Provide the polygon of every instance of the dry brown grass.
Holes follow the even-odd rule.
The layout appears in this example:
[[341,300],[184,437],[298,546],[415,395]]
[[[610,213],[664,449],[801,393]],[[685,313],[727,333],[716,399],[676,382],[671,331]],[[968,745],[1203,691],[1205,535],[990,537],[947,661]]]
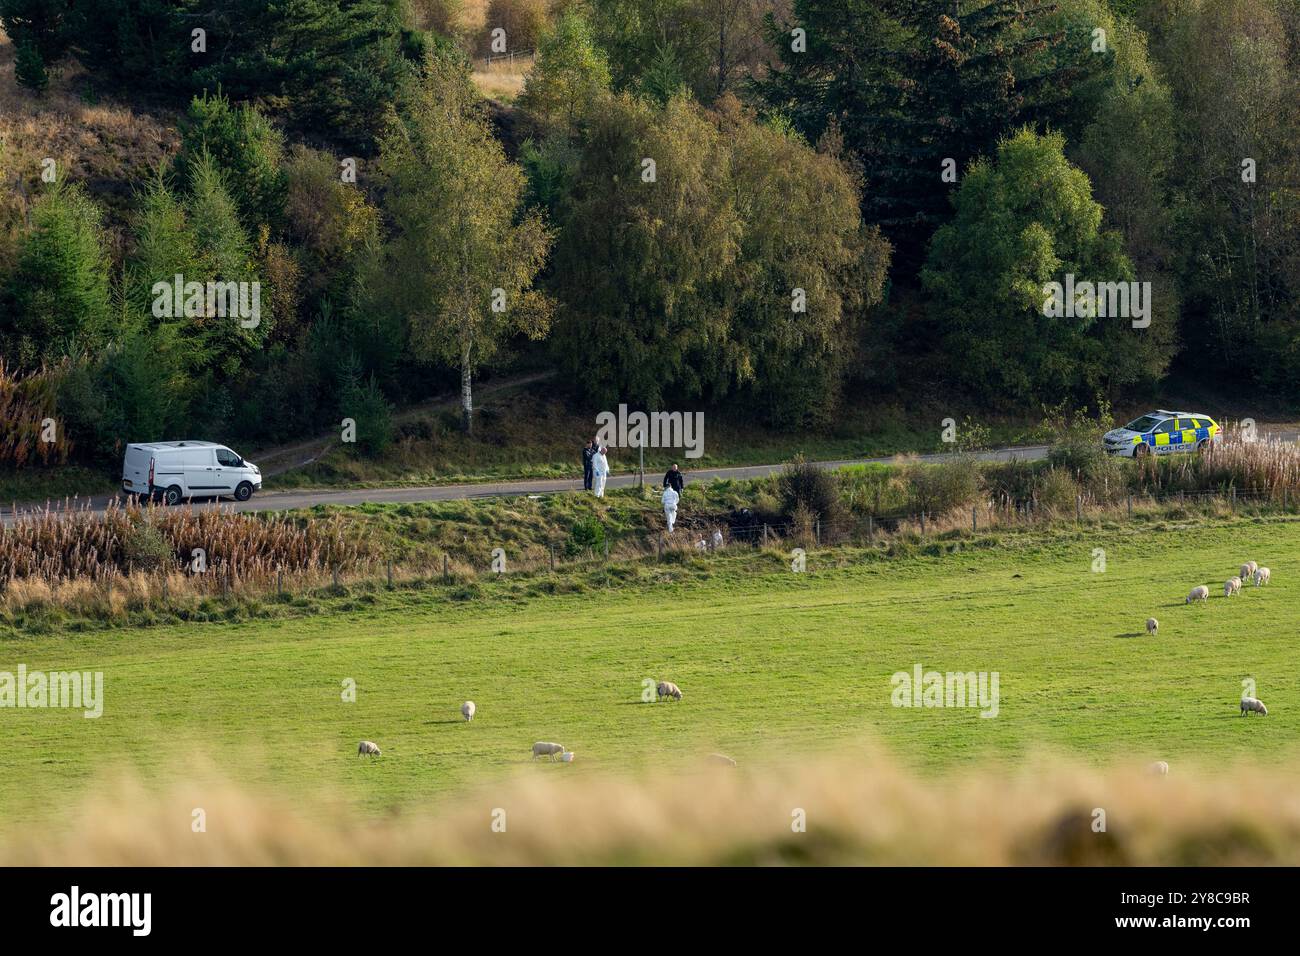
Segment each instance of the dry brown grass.
[[38,578],[53,586],[80,579],[91,582],[117,579],[136,570],[180,571],[192,558],[194,549],[203,549],[205,566],[217,575],[245,581],[268,581],[282,570],[311,573],[344,567],[358,572],[368,566],[361,545],[345,535],[341,520],[250,516],[219,509],[142,507],[134,503],[121,504],[115,501],[102,514],[66,503],[63,507],[23,513],[10,527],[0,529],[0,581],[12,587],[15,582]]
[[52,422],[56,412],[56,401],[59,376],[70,366],[67,360],[54,369],[44,367],[26,376],[17,376],[7,368],[5,358],[0,355],[0,466],[19,468],[30,465],[66,464],[73,445],[54,421],[53,440],[46,441],[45,422]]
[[[1295,771],[1244,766],[1211,772],[1175,765],[1167,777],[1154,776],[1138,765],[1091,768],[1044,758],[1013,766],[981,766],[932,777],[906,772],[868,752],[764,768],[718,768],[697,760],[644,777],[577,775],[562,765],[531,765],[515,779],[448,799],[426,815],[373,819],[347,809],[343,800],[316,797],[307,805],[248,791],[208,774],[193,775],[159,793],[126,779],[95,786],[82,805],[42,825],[13,828],[0,839],[0,865],[667,865],[770,864],[991,865],[1294,865],[1300,862],[1300,804]],[[206,833],[190,829],[195,807],[206,811]],[[495,809],[505,810],[506,832],[492,831]],[[806,833],[792,828],[796,809],[806,813]],[[1094,829],[1098,809],[1105,812],[1105,831]]]
[[481,57],[475,60],[472,78],[480,93],[487,98],[510,102],[522,94],[527,76],[535,61],[535,57],[530,55],[506,60],[495,60],[488,66]]
[[5,33],[0,30],[0,140],[3,144],[4,168],[0,170],[0,182],[16,187],[19,214],[39,187],[42,159],[55,159],[59,178],[87,184],[96,198],[126,207],[128,184],[144,177],[162,158],[175,152],[179,144],[175,116],[139,114],[111,101],[91,102],[81,95],[87,84],[84,71],[71,60],[52,67],[50,87],[40,97],[18,86],[14,77],[14,47]]

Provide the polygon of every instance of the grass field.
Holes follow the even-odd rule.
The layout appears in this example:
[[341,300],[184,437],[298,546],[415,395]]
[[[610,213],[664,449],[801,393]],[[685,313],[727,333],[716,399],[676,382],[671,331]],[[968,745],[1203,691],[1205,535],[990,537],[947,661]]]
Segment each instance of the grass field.
[[[671,773],[713,750],[728,753],[747,767],[780,766],[849,744],[878,741],[905,767],[924,772],[975,766],[980,758],[1063,752],[1082,762],[1167,759],[1175,768],[1240,759],[1267,761],[1294,752],[1300,703],[1295,631],[1300,522],[1238,519],[1204,525],[1009,534],[972,546],[883,560],[854,550],[812,552],[806,574],[791,573],[780,554],[751,551],[709,559],[706,575],[670,564],[628,586],[538,597],[509,597],[505,582],[459,604],[429,592],[395,592],[351,612],[304,619],[137,629],[12,639],[0,646],[0,670],[103,670],[105,714],[95,721],[69,710],[0,709],[8,744],[0,753],[0,812],[8,825],[78,800],[105,774],[129,771],[154,788],[196,768],[309,805],[330,795],[366,812],[405,812],[462,787],[489,785],[514,773],[584,777],[612,770]],[[907,709],[892,707],[890,676],[918,664],[940,671],[998,671],[999,715],[984,720],[975,709]],[[1220,585],[1249,556],[1274,569],[1274,583],[1225,600]],[[561,741],[579,755],[572,765],[529,762],[529,746],[537,739]],[[681,703],[641,704],[643,678],[674,679],[686,693]],[[1271,716],[1239,719],[1236,706],[1244,678],[1254,678]],[[1187,589],[1204,582],[1215,594],[1206,605],[1184,606]],[[358,759],[355,746],[362,737],[381,743],[383,758]],[[479,717],[467,726],[457,713],[462,700],[475,699]],[[1161,620],[1158,638],[1141,633],[1150,614]],[[1106,572],[1092,572],[1095,547],[1106,551]],[[356,681],[356,703],[341,700],[344,680]]]

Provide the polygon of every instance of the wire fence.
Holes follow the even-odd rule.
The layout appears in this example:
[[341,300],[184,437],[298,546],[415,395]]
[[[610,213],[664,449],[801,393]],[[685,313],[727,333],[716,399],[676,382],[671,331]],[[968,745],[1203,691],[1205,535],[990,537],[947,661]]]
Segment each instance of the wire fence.
[[507,63],[513,70],[516,58],[523,60],[531,60],[535,54],[535,49],[531,49],[496,54],[488,54],[484,56],[483,60],[485,67],[490,69],[493,64]]
[[352,589],[364,589],[467,585],[480,580],[513,575],[543,576],[595,570],[629,562],[680,562],[687,557],[762,548],[809,551],[845,546],[884,546],[903,541],[919,545],[989,532],[1183,514],[1290,513],[1300,504],[1286,488],[1273,492],[1217,491],[1099,495],[1079,494],[1072,503],[1004,498],[938,510],[917,509],[886,513],[849,514],[826,522],[815,516],[802,522],[741,509],[721,514],[692,514],[684,508],[673,532],[668,532],[661,512],[647,516],[652,526],[618,532],[604,528],[594,537],[557,536],[516,548],[513,554],[503,547],[487,551],[445,548],[416,560],[367,553],[325,568],[296,569],[263,565],[249,572],[215,554],[202,569],[176,565],[147,569],[107,565],[95,576],[53,581],[36,578],[0,578],[0,600],[9,610],[41,603],[79,605],[88,612],[101,615],[124,610],[161,610],[189,603],[267,599],[288,602],[311,595],[347,594]]

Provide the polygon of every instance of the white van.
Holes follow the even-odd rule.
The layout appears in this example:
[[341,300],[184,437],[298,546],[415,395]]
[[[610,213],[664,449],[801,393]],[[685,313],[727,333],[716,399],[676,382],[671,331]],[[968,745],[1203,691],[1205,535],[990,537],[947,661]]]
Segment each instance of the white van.
[[209,442],[193,441],[177,441],[128,445],[124,456],[122,486],[124,492],[145,501],[151,498],[172,505],[185,498],[230,495],[239,501],[246,501],[263,486],[260,470],[225,446]]

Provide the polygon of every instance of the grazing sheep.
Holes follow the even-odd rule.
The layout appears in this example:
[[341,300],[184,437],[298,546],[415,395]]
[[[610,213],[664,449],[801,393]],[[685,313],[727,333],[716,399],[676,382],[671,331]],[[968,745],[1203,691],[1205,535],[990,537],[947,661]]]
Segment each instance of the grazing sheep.
[[532,747],[532,760],[540,756],[550,756],[553,762],[557,754],[558,755],[568,752],[564,746],[557,743],[538,741]]
[[1208,600],[1209,590],[1207,586],[1197,586],[1190,591],[1185,600],[1185,604],[1189,604],[1194,600],[1199,600],[1204,601]]
[[713,753],[708,756],[708,761],[716,765],[734,767],[737,765],[735,760],[725,755],[717,753]]
[[1249,580],[1254,574],[1257,569],[1257,563],[1250,561],[1241,565],[1239,575],[1244,580]]
[[1224,585],[1224,593],[1225,597],[1229,597],[1235,594],[1240,594],[1242,583],[1241,577],[1234,577],[1227,580]]
[[476,709],[476,704],[472,701],[465,701],[462,705],[460,710],[466,722],[472,721],[475,715]]
[[724,538],[722,532],[716,528],[711,535],[711,547],[715,549],[723,547],[724,543]]
[[1270,569],[1266,567],[1260,567],[1255,571],[1254,578],[1254,583],[1257,587],[1269,582],[1271,575]]
[[372,741],[363,740],[359,743],[358,752],[358,756],[363,755],[367,755],[376,756],[381,755],[381,749]]
[[1169,766],[1167,762],[1163,761],[1158,761],[1149,765],[1148,769],[1151,774],[1162,776],[1167,776],[1169,772]]
[[663,681],[659,681],[656,688],[657,698],[670,697],[676,700],[680,701],[683,696],[682,692],[675,683]]
[[1261,700],[1251,697],[1243,697],[1240,702],[1240,716],[1245,716],[1250,712],[1254,712],[1258,713],[1262,716],[1268,716],[1268,711],[1265,705]]
[[1155,635],[1157,632],[1159,624],[1156,618],[1148,618],[1146,622],[1146,630],[1149,635]]

